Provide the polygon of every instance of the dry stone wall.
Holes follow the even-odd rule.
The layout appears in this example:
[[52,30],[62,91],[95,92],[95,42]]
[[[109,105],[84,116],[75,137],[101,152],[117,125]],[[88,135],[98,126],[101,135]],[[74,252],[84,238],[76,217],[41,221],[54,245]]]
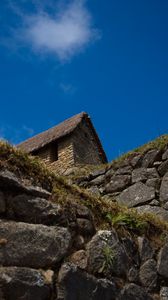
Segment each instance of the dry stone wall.
[[150,150],[145,153],[134,153],[124,160],[114,163],[110,166],[106,166],[85,176],[80,177],[74,181],[81,186],[86,188],[93,193],[101,196],[110,201],[115,201],[119,204],[130,208],[134,208],[138,210],[138,212],[153,213],[157,215],[168,222],[168,146],[162,150],[154,149]]
[[[134,239],[130,236],[121,238],[114,229],[108,230],[95,230],[92,213],[84,205],[72,204],[73,214],[69,214],[58,204],[52,201],[52,196],[50,192],[38,187],[27,185],[8,170],[0,170],[0,300],[103,300],[168,300],[168,243],[166,237],[163,245],[157,246],[153,244],[145,236],[139,236]],[[95,175],[94,179],[100,180],[100,176],[106,176],[102,173]],[[132,176],[120,170],[119,176]],[[125,189],[131,181],[125,180]],[[152,201],[153,189],[148,197]],[[110,186],[108,181],[105,189]],[[109,169],[106,173],[113,172]]]

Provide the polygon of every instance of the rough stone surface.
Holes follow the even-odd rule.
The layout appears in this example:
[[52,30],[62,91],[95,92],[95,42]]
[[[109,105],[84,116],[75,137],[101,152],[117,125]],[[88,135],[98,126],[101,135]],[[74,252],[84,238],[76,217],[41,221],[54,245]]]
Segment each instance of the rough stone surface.
[[54,266],[58,262],[67,254],[71,241],[71,236],[69,232],[66,228],[56,227],[48,227],[44,225],[39,225],[29,224],[18,222],[19,223],[11,222],[7,222],[0,221],[0,235],[1,239],[7,240],[5,244],[1,245],[0,250],[0,264],[7,266],[13,265],[14,266],[20,266],[37,268],[50,267]]
[[141,262],[143,263],[148,260],[153,258],[154,254],[154,251],[148,239],[144,237],[138,237],[137,242],[138,242],[138,246]]
[[131,165],[131,166],[135,168],[136,167],[140,167],[142,162],[143,156],[141,154],[137,154],[139,155],[135,155],[132,159],[130,163]]
[[47,271],[43,271],[32,269],[27,268],[9,267],[0,267],[0,286],[2,286],[2,289],[4,300],[23,300],[21,299],[28,300],[50,300],[51,298],[53,287],[53,271],[49,270]]
[[153,163],[161,158],[161,151],[156,149],[155,149],[148,151],[145,155],[142,162],[142,167],[149,168],[147,167],[152,167]]
[[160,294],[160,300],[168,300],[168,287],[161,287]]
[[155,168],[137,168],[139,169],[134,169],[132,173],[132,183],[135,183],[140,181],[144,182],[148,179],[159,178],[159,177],[158,173]]
[[106,279],[97,279],[93,276],[90,275],[85,272],[84,272],[79,269],[74,265],[69,263],[65,263],[67,264],[62,265],[61,269],[60,269],[58,277],[57,294],[57,299],[60,300],[90,300],[88,299],[97,300],[115,300],[116,298],[116,288],[113,282],[110,281]]
[[146,182],[146,184],[147,186],[155,188],[156,191],[158,191],[160,187],[160,182],[161,182],[160,178],[150,178],[152,179],[148,179]]
[[148,289],[148,291],[151,291],[155,289],[157,285],[157,265],[155,260],[153,259],[149,259],[151,260],[148,260],[141,266],[139,275],[140,279],[142,285]]
[[15,219],[26,222],[31,223],[57,224],[61,222],[62,216],[63,214],[61,210],[60,205],[56,204],[53,203],[45,199],[41,198],[37,198],[30,195],[23,194],[12,197],[8,197],[7,200],[7,212],[8,218]]
[[87,255],[85,250],[80,250],[72,254],[70,258],[70,262],[74,263],[74,264],[82,269],[86,269],[87,267],[87,262],[88,260]]
[[102,185],[100,184],[104,183],[105,177],[104,175],[101,175],[97,177],[90,182],[90,184],[95,185]]
[[127,284],[123,289],[121,293],[121,297],[120,295],[119,300],[152,300],[152,299],[146,292],[143,288],[133,283],[129,283],[131,284]]
[[131,175],[133,168],[130,166],[126,166],[122,168],[119,168],[115,173],[115,175]]
[[91,178],[94,178],[101,175],[104,175],[106,171],[106,168],[104,168],[96,170],[91,173]]
[[133,207],[150,201],[151,200],[155,198],[155,192],[154,188],[146,186],[146,185],[140,182],[139,182],[129,187],[120,194],[116,199],[119,204],[122,205],[129,207]]
[[161,183],[160,192],[160,200],[162,203],[166,203],[168,200],[168,171],[164,176]]
[[166,278],[168,278],[168,243],[166,243],[162,248],[159,253],[158,258],[158,263],[157,265],[158,273],[162,276]]
[[128,175],[116,175],[118,176],[113,176],[111,179],[110,183],[108,183],[105,187],[105,191],[108,193],[112,193],[116,192],[121,191],[127,187],[130,183],[131,181],[131,177]]
[[[88,269],[93,273],[109,273],[109,272],[118,276],[123,276],[126,274],[128,265],[128,257],[126,253],[125,249],[122,244],[121,244],[115,231],[101,230],[103,231],[98,231],[97,233],[91,240],[87,245],[86,250],[87,248],[88,264]],[[108,263],[108,259],[110,259],[111,263]]]

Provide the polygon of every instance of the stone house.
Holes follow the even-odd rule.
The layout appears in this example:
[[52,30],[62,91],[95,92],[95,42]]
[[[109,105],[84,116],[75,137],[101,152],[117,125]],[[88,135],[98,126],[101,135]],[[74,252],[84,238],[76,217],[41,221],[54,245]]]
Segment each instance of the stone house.
[[17,147],[32,155],[39,156],[52,170],[60,172],[64,172],[70,168],[74,166],[84,165],[88,164],[95,165],[106,163],[107,159],[104,151],[98,136],[92,123],[90,118],[87,113],[83,112],[68,119],[54,127],[47,130],[21,143]]

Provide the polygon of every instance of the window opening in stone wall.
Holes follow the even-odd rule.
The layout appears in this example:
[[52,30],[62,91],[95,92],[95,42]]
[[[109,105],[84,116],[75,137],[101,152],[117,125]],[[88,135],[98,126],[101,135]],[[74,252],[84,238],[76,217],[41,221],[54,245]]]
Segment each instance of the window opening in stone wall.
[[58,160],[58,145],[55,143],[51,145],[50,154],[50,162],[53,162]]

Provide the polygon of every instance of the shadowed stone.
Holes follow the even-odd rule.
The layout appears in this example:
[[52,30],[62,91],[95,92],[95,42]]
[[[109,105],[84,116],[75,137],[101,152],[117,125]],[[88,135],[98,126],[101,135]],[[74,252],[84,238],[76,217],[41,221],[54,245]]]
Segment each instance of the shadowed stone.
[[168,159],[168,149],[163,153],[162,158],[162,160],[164,160]]
[[1,191],[0,194],[0,213],[4,213],[6,210],[5,198],[3,193]]
[[161,183],[160,192],[160,200],[162,203],[166,203],[168,200],[168,171],[164,176]]
[[153,259],[149,259],[151,260],[148,260],[141,266],[139,274],[140,280],[142,285],[148,289],[148,291],[151,291],[156,288],[157,284],[157,268],[156,261]]
[[164,175],[168,170],[168,160],[167,160],[163,162],[162,162],[158,169],[159,174],[162,176],[164,176]]
[[116,288],[114,283],[106,279],[98,279],[93,276],[88,274],[80,269],[72,263],[67,263],[62,265],[58,275],[57,294],[57,300],[90,300],[88,299],[96,300],[116,300]]
[[168,278],[168,243],[164,245],[161,249],[158,256],[158,261],[157,265],[158,273],[162,276],[166,278]]
[[149,240],[147,238],[143,237],[138,237],[138,246],[141,262],[143,263],[147,260],[152,259],[154,255],[154,251],[150,244]]
[[13,265],[14,266],[20,266],[38,268],[45,268],[52,267],[63,258],[67,255],[71,241],[71,236],[68,230],[64,228],[53,226],[50,227],[43,225],[28,224],[19,222],[14,222],[0,221],[0,237],[6,241],[0,248],[0,264],[7,266]]
[[119,300],[152,300],[152,299],[143,288],[133,283],[130,283],[125,286],[121,292],[121,297],[120,295]]
[[63,218],[63,213],[61,209],[60,205],[53,203],[50,201],[37,197],[37,198],[30,195],[29,195],[24,194],[13,197],[8,197],[6,203],[7,201],[7,215],[8,217],[13,219],[17,219],[17,221],[22,221],[30,223],[34,223],[53,224],[51,223],[58,224]]
[[43,188],[36,186],[25,186],[23,182],[17,178],[15,174],[7,170],[4,170],[0,171],[0,186],[4,189],[9,190],[9,187],[11,191],[15,191],[30,194],[32,194],[37,197],[42,197],[48,199],[51,194],[51,193],[46,190],[43,189]]
[[3,293],[4,300],[23,300],[21,299],[28,300],[50,300],[52,292],[53,286],[53,276],[54,274],[52,270],[44,271],[26,268],[10,267],[0,267],[0,285],[2,289]]

